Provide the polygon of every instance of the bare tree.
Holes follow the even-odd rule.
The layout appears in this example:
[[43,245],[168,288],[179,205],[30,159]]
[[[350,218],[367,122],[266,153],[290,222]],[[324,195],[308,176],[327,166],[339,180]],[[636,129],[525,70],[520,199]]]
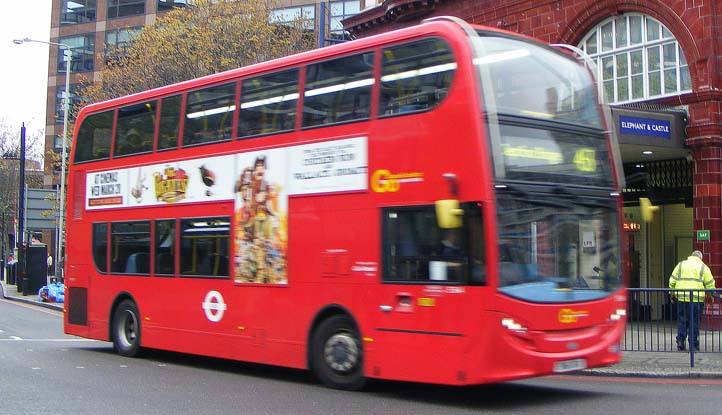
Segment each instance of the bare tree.
[[[7,249],[7,235],[13,233],[15,219],[17,215],[17,205],[20,185],[19,181],[20,161],[20,142],[21,126],[12,123],[6,119],[0,119],[0,228],[3,232],[2,241]],[[43,180],[41,168],[43,159],[42,154],[44,134],[44,130],[36,130],[30,126],[26,126],[26,155],[25,172],[25,182],[28,187],[35,188],[41,187]]]

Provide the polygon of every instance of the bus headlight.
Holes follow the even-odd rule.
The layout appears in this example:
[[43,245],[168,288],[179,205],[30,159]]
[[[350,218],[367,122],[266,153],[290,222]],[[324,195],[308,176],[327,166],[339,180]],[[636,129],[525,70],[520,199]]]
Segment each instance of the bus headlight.
[[611,321],[615,321],[619,320],[623,317],[626,316],[626,309],[617,309],[614,314],[612,314],[610,315],[610,319]]
[[527,332],[527,328],[514,321],[513,319],[509,318],[503,318],[501,321],[501,325],[506,328],[510,330],[514,331],[518,333],[525,333]]

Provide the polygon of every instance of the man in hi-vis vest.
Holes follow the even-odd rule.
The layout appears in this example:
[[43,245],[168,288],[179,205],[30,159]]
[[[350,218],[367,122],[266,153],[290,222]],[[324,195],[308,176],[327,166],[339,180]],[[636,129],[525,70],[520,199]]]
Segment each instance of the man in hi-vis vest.
[[[696,250],[686,259],[680,262],[675,267],[669,280],[669,288],[686,291],[677,291],[672,293],[672,300],[677,300],[677,348],[680,352],[685,350],[685,343],[688,333],[690,338],[690,345],[694,344],[695,350],[699,350],[699,327],[701,314],[706,296],[704,292],[693,290],[715,289],[715,282],[710,269],[702,260],[703,256],[702,251]],[[689,332],[691,318],[694,323],[694,333]]]

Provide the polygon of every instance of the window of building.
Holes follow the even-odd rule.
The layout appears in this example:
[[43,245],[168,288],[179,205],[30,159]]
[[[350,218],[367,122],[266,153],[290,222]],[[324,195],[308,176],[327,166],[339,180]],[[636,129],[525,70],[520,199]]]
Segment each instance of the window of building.
[[298,88],[299,73],[298,68],[246,79],[242,81],[238,136],[242,137],[291,130],[295,127],[296,105],[299,97]]
[[105,58],[106,62],[110,59],[117,57],[124,56],[127,54],[127,50],[132,44],[135,38],[141,31],[143,27],[132,27],[130,28],[126,28],[115,30],[110,30],[106,32],[105,41]]
[[426,283],[458,283],[480,285],[485,284],[485,250],[480,208],[476,202],[463,205],[464,213],[463,227],[455,229],[443,229],[438,227],[434,205],[384,208],[382,212],[382,242],[383,280],[387,282]]
[[150,270],[150,221],[139,221],[137,222],[119,222],[111,224],[111,247],[113,254],[111,258],[111,272],[115,273],[136,274],[149,274]]
[[673,95],[691,91],[692,86],[688,64],[678,42],[670,31],[658,21],[648,16],[637,14],[629,14],[611,18],[604,21],[591,31],[578,46],[596,62],[600,89],[609,103],[623,103]]
[[[94,46],[95,38],[95,34],[89,34],[85,35],[73,36],[60,38],[58,43],[68,45],[72,51],[71,73],[92,71],[94,67],[94,54],[95,50]],[[67,64],[64,53],[58,53],[58,72],[65,72],[67,68]]]
[[180,268],[183,276],[224,277],[229,277],[229,255],[230,217],[218,217],[216,218],[202,218],[184,219],[180,221]]
[[60,26],[84,23],[95,21],[96,17],[96,0],[61,0],[60,5]]
[[183,145],[186,146],[221,141],[231,138],[232,127],[235,111],[235,98],[236,82],[223,84],[189,92],[187,96],[183,138]]
[[108,18],[113,18],[145,14],[145,0],[108,0],[107,15]]
[[310,65],[306,69],[303,116],[303,127],[310,127],[341,122],[365,119],[369,117],[371,92],[374,82],[373,73],[373,51],[361,54],[347,56]]
[[157,10],[159,13],[171,10],[174,8],[185,7],[188,5],[188,0],[158,0],[157,5]]
[[[55,114],[55,123],[59,124],[63,123],[65,106],[64,104],[65,90],[65,84],[56,86]],[[70,121],[74,120],[73,111],[74,106],[79,104],[82,98],[77,95],[78,84],[70,84],[70,100],[69,105],[70,111],[68,115]]]
[[288,24],[301,19],[304,30],[314,31],[315,27],[315,5],[305,6],[289,7],[280,9],[276,9],[271,12],[270,19],[271,23],[278,24]]
[[329,2],[329,33],[331,39],[344,40],[350,40],[349,34],[344,29],[341,21],[347,18],[357,14],[360,12],[360,0],[352,0],[350,1],[333,1]]

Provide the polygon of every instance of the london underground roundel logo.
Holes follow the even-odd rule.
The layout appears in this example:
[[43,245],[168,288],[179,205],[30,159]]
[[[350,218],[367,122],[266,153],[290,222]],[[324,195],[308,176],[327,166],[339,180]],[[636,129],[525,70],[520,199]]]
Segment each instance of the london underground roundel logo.
[[227,307],[225,303],[222,295],[217,291],[210,291],[206,294],[203,304],[202,302],[202,307],[205,313],[207,319],[212,322],[219,322],[222,318]]

